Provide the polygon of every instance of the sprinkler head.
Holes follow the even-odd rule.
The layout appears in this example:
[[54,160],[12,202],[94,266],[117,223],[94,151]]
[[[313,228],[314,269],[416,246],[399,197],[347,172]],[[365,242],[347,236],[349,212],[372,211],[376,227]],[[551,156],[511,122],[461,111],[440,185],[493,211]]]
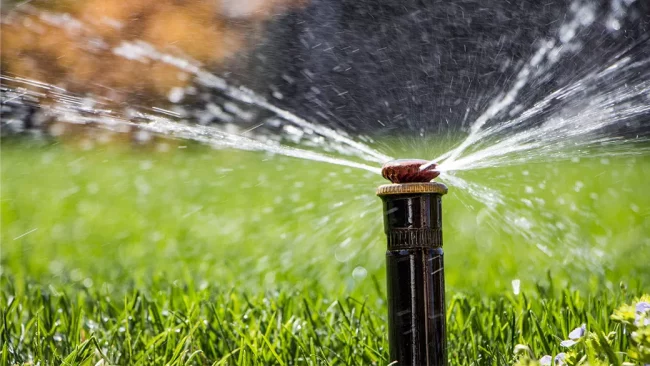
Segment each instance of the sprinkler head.
[[440,175],[440,172],[436,170],[437,164],[433,164],[425,169],[421,170],[420,167],[425,164],[430,163],[426,160],[418,159],[398,159],[385,163],[382,168],[382,176],[393,183],[420,183],[429,182]]
[[447,193],[447,188],[443,183],[431,181],[440,174],[435,163],[424,169],[420,168],[428,165],[428,161],[416,159],[402,159],[386,163],[382,169],[382,176],[393,183],[379,186],[376,193],[383,201],[384,230],[387,238],[386,258],[387,274],[387,287],[389,359],[403,366],[425,365],[430,366],[445,366],[449,364],[447,354],[446,322],[442,225],[442,196]]

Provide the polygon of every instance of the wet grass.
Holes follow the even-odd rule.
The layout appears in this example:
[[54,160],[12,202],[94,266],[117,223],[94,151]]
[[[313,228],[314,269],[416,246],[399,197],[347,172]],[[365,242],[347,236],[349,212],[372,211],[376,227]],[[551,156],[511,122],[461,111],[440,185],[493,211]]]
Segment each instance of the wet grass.
[[[341,364],[387,364],[383,237],[380,204],[373,189],[383,181],[378,177],[344,168],[255,153],[210,150],[192,146],[167,152],[135,151],[103,146],[86,152],[64,146],[2,141],[2,246],[0,360],[2,364],[163,364]],[[610,348],[621,361],[628,342],[620,327],[609,318],[615,307],[650,289],[650,197],[646,194],[650,160],[641,158],[535,166],[464,175],[508,193],[508,197],[540,198],[545,206],[526,209],[528,202],[512,201],[513,213],[531,212],[532,229],[513,232],[498,224],[508,216],[491,213],[463,192],[453,191],[444,199],[449,350],[451,364],[503,365],[511,363],[516,344],[528,344],[536,357],[565,351],[558,343],[582,323],[606,333],[616,331]],[[513,293],[512,280],[521,282],[521,293]],[[560,228],[545,232],[550,223]],[[559,225],[564,219],[576,226]]]

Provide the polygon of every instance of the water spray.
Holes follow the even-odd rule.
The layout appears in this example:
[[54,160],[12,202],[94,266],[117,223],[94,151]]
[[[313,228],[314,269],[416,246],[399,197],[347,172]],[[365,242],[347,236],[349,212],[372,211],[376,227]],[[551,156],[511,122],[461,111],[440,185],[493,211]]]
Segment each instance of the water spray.
[[429,161],[412,159],[391,161],[383,166],[382,175],[393,183],[378,187],[377,195],[383,199],[384,225],[387,241],[387,283],[389,350],[391,362],[397,361],[397,365],[419,365],[438,366],[447,365],[444,272],[442,240],[442,214],[441,197],[448,192],[444,184],[431,181],[440,174],[433,163],[424,169],[420,168]]

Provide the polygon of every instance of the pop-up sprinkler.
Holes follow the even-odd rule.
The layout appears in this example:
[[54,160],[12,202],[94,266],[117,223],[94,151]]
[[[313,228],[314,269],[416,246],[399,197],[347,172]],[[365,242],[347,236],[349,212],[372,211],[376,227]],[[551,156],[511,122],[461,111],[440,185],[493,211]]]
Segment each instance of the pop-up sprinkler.
[[382,175],[393,183],[378,187],[377,194],[383,199],[385,233],[387,237],[387,268],[388,326],[390,361],[397,361],[399,365],[423,365],[436,366],[447,365],[443,253],[441,196],[447,193],[447,187],[443,184],[430,181],[439,175],[434,165],[422,170],[421,166],[428,162],[424,160],[410,159],[396,160],[385,164],[382,169]]

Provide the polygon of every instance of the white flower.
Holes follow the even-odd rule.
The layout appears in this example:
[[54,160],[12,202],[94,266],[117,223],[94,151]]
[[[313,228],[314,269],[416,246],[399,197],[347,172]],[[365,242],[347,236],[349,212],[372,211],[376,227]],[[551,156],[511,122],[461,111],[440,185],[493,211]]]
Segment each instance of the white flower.
[[552,364],[553,358],[549,355],[544,355],[539,361],[540,365],[543,366],[551,366]]
[[[638,326],[646,325],[650,325],[650,303],[646,302],[638,302],[635,307],[635,325]],[[641,324],[641,320],[643,316],[644,318],[643,324]]]
[[573,340],[564,340],[559,344],[562,346],[567,348],[572,346],[579,342],[577,342]]
[[587,325],[583,324],[581,326],[575,329],[569,333],[569,338],[574,340],[579,339],[585,335],[586,331],[586,326]]
[[[582,324],[580,327],[576,328],[569,333],[569,339],[567,340],[563,340],[560,344],[561,346],[566,347],[570,347],[578,343],[578,340],[582,338],[586,333],[586,325]],[[556,359],[557,361],[557,357],[556,355]]]

